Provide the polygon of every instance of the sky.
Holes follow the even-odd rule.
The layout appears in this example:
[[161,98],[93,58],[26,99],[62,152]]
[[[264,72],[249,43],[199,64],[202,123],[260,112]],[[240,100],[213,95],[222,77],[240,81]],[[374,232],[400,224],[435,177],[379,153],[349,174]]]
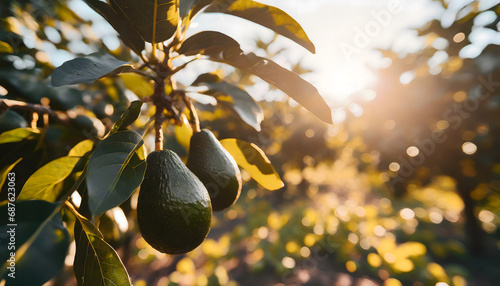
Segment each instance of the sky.
[[[282,59],[276,58],[277,62],[285,66],[300,60],[305,67],[315,71],[303,77],[315,85],[330,105],[342,104],[350,94],[367,86],[376,79],[368,68],[369,65],[379,67],[385,64],[376,48],[392,48],[402,51],[415,51],[421,44],[415,37],[416,32],[409,29],[421,26],[431,19],[437,16],[440,11],[431,1],[425,0],[406,1],[402,0],[353,0],[349,1],[333,0],[312,0],[306,1],[274,0],[259,1],[279,8],[286,12],[300,23],[316,47],[316,54],[312,54],[288,39],[280,38],[280,42],[290,51]],[[225,32],[239,41],[242,45],[243,50],[250,52],[253,47],[249,41],[259,36],[265,39],[273,38],[273,33],[252,23],[232,17],[231,21],[236,21],[237,25],[227,25],[225,20],[229,17],[225,15],[215,14],[197,18],[199,26],[191,30],[195,33],[202,29],[211,29]]]
[[[417,33],[414,29],[422,26],[430,20],[436,18],[442,18],[443,11],[439,4],[431,0],[259,0],[259,2],[282,9],[299,22],[316,47],[316,53],[312,54],[297,44],[283,37],[279,37],[276,43],[270,47],[271,51],[285,47],[288,51],[273,59],[284,67],[290,68],[292,64],[300,61],[304,67],[314,71],[302,76],[316,86],[329,105],[333,107],[348,104],[350,95],[370,87],[377,79],[370,67],[376,68],[385,67],[389,64],[377,49],[392,49],[402,55],[420,50],[424,40],[416,37]],[[266,28],[242,19],[228,15],[208,13],[196,17],[188,32],[189,35],[205,30],[216,30],[227,34],[237,40],[245,52],[255,52],[255,39],[270,41],[275,34]],[[70,1],[70,7],[85,18],[92,18],[97,28],[97,36],[106,38],[105,42],[111,50],[118,45],[115,32],[110,29],[108,24],[80,0]],[[209,71],[215,67],[205,62],[190,64],[189,69],[179,74],[179,83],[188,84],[194,80],[198,74]],[[269,93],[265,84],[261,82],[248,88],[248,92],[258,100],[274,100],[284,96],[276,92]],[[460,7],[471,0],[455,0],[451,7]],[[498,0],[482,0],[484,5],[498,4]],[[454,20],[454,14],[442,19],[443,24]]]

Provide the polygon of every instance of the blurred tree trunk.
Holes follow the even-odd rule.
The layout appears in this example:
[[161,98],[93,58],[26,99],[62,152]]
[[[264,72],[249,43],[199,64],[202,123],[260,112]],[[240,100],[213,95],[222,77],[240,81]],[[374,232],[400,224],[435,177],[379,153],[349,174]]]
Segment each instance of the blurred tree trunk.
[[482,254],[486,251],[486,247],[485,242],[486,234],[482,228],[478,219],[475,213],[476,202],[471,196],[472,191],[478,185],[467,178],[462,177],[457,180],[457,188],[458,192],[464,203],[463,215],[465,222],[464,228],[465,236],[467,247],[471,254],[476,255]]

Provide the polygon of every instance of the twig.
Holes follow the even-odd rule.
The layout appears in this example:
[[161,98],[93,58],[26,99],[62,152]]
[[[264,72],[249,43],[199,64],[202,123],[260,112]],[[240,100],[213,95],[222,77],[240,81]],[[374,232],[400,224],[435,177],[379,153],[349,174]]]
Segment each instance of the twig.
[[189,98],[186,94],[184,90],[177,90],[173,92],[175,92],[180,95],[187,108],[190,113],[190,117],[189,121],[191,125],[194,132],[200,132],[200,127],[199,118],[197,114],[196,110],[193,104]]
[[142,70],[138,69],[133,69],[131,70],[130,71],[130,72],[138,74],[153,80],[156,81],[157,81],[157,78],[154,76]]
[[15,110],[19,110],[33,112],[41,114],[47,114],[58,122],[64,124],[70,124],[69,118],[66,114],[57,112],[47,107],[37,104],[32,104],[20,101],[7,99],[0,99],[0,104],[4,108]]
[[76,207],[71,200],[70,201],[69,199],[64,202],[65,207],[69,210],[76,216],[81,215],[77,210]]
[[185,63],[180,66],[177,67],[172,70],[172,75],[183,69],[189,64],[192,62],[202,58],[202,57],[203,56],[199,55],[189,61]]

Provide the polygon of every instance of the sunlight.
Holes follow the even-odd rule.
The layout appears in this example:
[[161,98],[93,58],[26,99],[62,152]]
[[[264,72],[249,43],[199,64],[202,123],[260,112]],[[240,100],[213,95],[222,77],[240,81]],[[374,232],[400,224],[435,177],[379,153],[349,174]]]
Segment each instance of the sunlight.
[[[336,65],[332,65],[330,69],[319,72],[310,80],[312,81],[316,81],[316,85],[325,99],[329,104],[333,104],[340,101],[340,102],[345,101],[348,97],[356,92],[365,88],[370,84],[374,83],[376,78],[374,74],[361,65],[340,66]],[[332,58],[330,62],[335,62]]]
[[[422,24],[436,13],[437,9],[429,10],[429,6],[424,3],[413,3],[409,1],[386,1],[353,1],[337,3],[337,0],[326,3],[322,1],[304,4],[295,4],[291,7],[281,1],[273,1],[273,4],[279,6],[298,19],[316,46],[317,53],[313,55],[308,54],[298,48],[291,47],[294,53],[299,53],[303,55],[302,64],[315,71],[309,75],[307,73],[304,77],[315,85],[328,103],[332,106],[349,104],[350,96],[361,90],[366,89],[377,82],[377,76],[372,72],[373,68],[387,67],[388,63],[381,53],[373,50],[383,47],[387,47],[396,40],[402,40],[402,31]],[[412,50],[420,44],[413,35],[409,38],[406,34],[399,50],[404,51],[401,47]]]

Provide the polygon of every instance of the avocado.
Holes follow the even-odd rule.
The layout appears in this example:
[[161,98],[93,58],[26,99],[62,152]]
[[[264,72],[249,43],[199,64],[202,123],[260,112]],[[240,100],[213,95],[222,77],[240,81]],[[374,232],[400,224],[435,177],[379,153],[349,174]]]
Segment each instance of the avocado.
[[233,205],[240,195],[242,183],[241,178],[241,174],[237,165],[233,158],[224,148],[211,131],[204,129],[199,132],[194,133],[191,138],[189,154],[187,162],[187,166],[203,183],[207,189],[211,199],[212,207],[214,211],[221,211]]
[[137,207],[137,216],[139,227],[143,237],[152,247],[161,252],[169,254],[181,254],[191,251],[203,242],[210,229],[212,210],[209,196],[207,190],[197,177],[186,167],[177,154],[169,150],[151,152],[146,159],[147,167],[144,179],[141,185],[139,195]]

